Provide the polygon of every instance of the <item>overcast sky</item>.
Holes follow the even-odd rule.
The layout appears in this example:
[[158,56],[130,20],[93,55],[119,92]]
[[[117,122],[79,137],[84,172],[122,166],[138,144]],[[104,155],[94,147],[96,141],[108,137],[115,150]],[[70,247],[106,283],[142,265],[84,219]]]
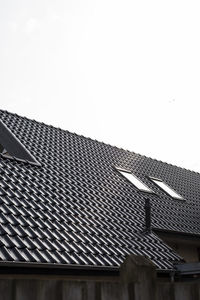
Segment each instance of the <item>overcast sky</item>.
[[0,0],[0,108],[56,126],[148,156],[200,172],[200,22],[200,1],[189,1],[122,0],[47,0]]

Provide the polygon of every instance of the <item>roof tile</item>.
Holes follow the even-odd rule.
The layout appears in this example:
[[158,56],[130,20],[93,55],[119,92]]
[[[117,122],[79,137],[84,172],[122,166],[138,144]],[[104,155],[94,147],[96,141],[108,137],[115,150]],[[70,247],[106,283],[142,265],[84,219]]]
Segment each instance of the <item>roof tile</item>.
[[[119,265],[128,254],[133,253],[148,256],[160,268],[172,268],[174,262],[181,259],[176,253],[154,234],[144,235],[144,204],[146,196],[119,175],[114,166],[129,170],[157,193],[148,195],[152,205],[152,218],[153,226],[161,229],[174,230],[183,232],[200,234],[199,212],[200,204],[198,200],[200,196],[200,174],[179,168],[127,151],[40,123],[0,110],[0,118],[25,147],[42,165],[36,166],[29,163],[10,159],[0,156],[0,259],[4,261],[17,261],[47,263],[113,266]],[[151,182],[147,176],[157,177],[162,179],[184,197],[186,201],[175,201]]]

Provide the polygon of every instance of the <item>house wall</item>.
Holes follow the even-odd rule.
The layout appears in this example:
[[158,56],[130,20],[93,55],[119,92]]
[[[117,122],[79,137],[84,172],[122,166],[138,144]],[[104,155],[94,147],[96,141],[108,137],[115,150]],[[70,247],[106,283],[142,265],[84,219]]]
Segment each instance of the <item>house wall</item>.
[[200,239],[195,237],[184,235],[175,234],[169,233],[157,233],[162,240],[173,249],[174,249],[176,253],[183,257],[186,262],[199,262],[200,260]]
[[186,262],[195,262],[199,261],[198,250],[198,246],[183,244],[173,243],[169,243],[169,247],[170,245],[178,254],[184,258]]

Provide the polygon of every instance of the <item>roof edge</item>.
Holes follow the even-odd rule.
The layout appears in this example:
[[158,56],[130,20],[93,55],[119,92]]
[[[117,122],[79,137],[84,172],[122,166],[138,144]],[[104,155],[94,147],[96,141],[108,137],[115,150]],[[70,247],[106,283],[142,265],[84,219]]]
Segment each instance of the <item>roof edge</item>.
[[82,269],[89,270],[87,269],[96,270],[113,271],[117,271],[119,270],[119,266],[114,266],[116,267],[111,266],[107,266],[89,265],[69,264],[50,263],[46,263],[28,262],[10,261],[0,261],[0,267],[17,267],[30,268],[28,267],[37,268],[45,268],[54,269],[58,268],[63,269]]
[[80,265],[49,263],[26,262],[6,261],[0,261],[0,274],[15,274],[22,275],[26,274],[37,275],[64,275],[94,276],[103,276],[114,277],[119,276],[120,267],[115,266],[117,267],[109,266],[86,265]]
[[[0,274],[37,274],[46,275],[44,274],[53,275],[79,275],[106,276],[120,276],[120,266],[109,266],[87,265],[80,265],[49,263],[26,262],[12,261],[0,261]],[[156,268],[157,274],[170,274],[174,269],[164,269]]]

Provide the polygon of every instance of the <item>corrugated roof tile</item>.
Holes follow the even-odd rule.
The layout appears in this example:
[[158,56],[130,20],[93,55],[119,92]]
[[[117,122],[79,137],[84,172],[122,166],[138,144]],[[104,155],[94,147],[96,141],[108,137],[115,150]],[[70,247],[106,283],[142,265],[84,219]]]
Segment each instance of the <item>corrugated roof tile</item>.
[[[145,183],[158,195],[148,193],[152,206],[152,221],[154,227],[190,233],[200,234],[199,212],[200,208],[199,200],[200,192],[200,174],[195,173],[108,145],[40,123],[0,110],[0,118],[9,129],[42,165],[38,166],[0,156],[0,259],[4,261],[14,261],[111,266],[119,265],[129,253],[147,255],[159,268],[172,268],[174,262],[181,259],[176,253],[154,234],[148,235],[143,235],[144,223],[144,204],[146,196],[119,175],[114,166],[129,170]],[[187,200],[180,202],[173,199],[150,181],[147,176],[157,177],[163,180]]]

